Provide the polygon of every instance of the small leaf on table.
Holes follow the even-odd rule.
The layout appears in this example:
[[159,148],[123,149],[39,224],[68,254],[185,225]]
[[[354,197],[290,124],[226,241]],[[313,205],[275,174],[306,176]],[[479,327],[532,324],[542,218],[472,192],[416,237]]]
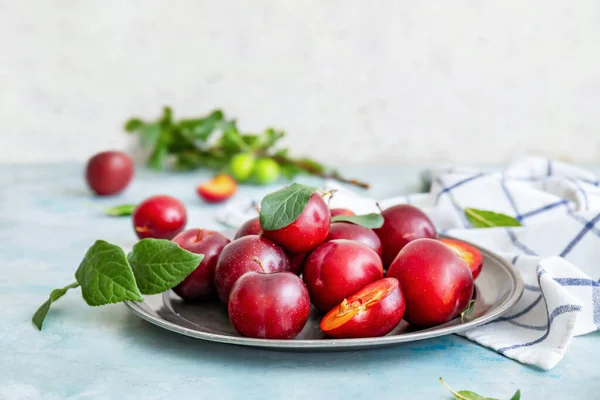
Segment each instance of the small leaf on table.
[[122,216],[127,216],[132,215],[132,214],[135,209],[137,205],[135,204],[125,204],[116,206],[104,209],[104,213],[109,216],[119,217]]
[[330,222],[348,222],[368,228],[373,229],[380,228],[383,226],[384,220],[383,215],[376,213],[369,213],[371,214],[346,216],[347,215],[339,215],[332,218]]
[[473,392],[469,391],[463,391],[465,390],[461,391],[460,391],[456,394],[460,395],[458,397],[455,393],[455,398],[462,400],[499,400],[495,398],[485,397]]
[[261,226],[265,230],[276,230],[287,226],[296,220],[304,210],[313,193],[318,190],[313,187],[295,183],[294,184],[269,194],[262,199],[259,218]]
[[32,318],[32,321],[39,330],[41,330],[44,321],[50,308],[51,304],[63,296],[69,289],[78,287],[80,285],[77,283],[73,283],[63,288],[53,290],[50,295],[48,300],[44,303],[40,307],[36,312]]
[[143,297],[138,288],[131,267],[128,262],[124,251],[119,247],[102,240],[97,240],[87,252],[75,274],[75,278],[81,286],[82,296],[88,305],[96,306],[120,302],[128,300],[137,301],[142,301]]
[[203,259],[204,255],[192,253],[179,247],[177,244],[168,240],[154,239],[143,239],[137,243],[129,254],[127,258],[133,270],[139,289],[142,294],[154,294],[161,293],[176,286],[184,280],[187,276],[193,272]]
[[469,223],[475,228],[505,227],[516,227],[521,226],[520,222],[516,219],[510,216],[500,213],[484,210],[472,208],[465,208],[464,211]]
[[[456,392],[450,387],[446,384],[442,378],[439,378],[440,382],[454,395],[455,399],[460,400],[497,400],[499,399],[489,397],[485,397],[473,392],[464,390],[462,391]],[[520,391],[516,392],[515,396],[519,395],[519,397],[510,400],[519,400],[520,396]]]

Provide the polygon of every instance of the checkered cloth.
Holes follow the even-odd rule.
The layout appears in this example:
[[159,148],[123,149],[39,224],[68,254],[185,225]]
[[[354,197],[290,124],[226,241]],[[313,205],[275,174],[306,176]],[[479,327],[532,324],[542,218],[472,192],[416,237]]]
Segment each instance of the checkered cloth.
[[[432,185],[429,193],[395,197],[378,202],[383,208],[402,203],[410,203],[420,208],[428,214],[440,232],[472,242],[494,251],[504,257],[521,273],[525,284],[525,291],[519,302],[502,317],[495,321],[463,333],[465,337],[520,362],[548,369],[554,367],[562,358],[573,336],[586,334],[600,328],[600,284],[597,280],[600,276],[600,228],[596,226],[600,218],[600,181],[589,171],[566,163],[534,157],[518,160],[502,172],[485,172],[452,166],[443,166],[429,171]],[[523,227],[472,229],[461,208],[478,208],[512,215],[521,222]],[[338,189],[329,206],[350,208],[357,213],[377,212],[375,199],[365,198],[333,182],[328,182],[328,189]],[[218,217],[221,221],[235,226],[257,214],[246,201],[228,206]]]

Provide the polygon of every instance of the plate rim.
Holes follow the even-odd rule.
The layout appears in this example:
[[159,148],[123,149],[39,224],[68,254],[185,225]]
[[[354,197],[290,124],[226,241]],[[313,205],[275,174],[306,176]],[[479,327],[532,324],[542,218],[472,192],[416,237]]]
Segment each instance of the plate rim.
[[[524,283],[520,273],[507,261],[496,253],[462,239],[457,239],[470,244],[479,249],[487,258],[491,258],[506,271],[512,280],[511,292],[493,312],[480,316],[470,321],[462,323],[457,323],[457,318],[445,324],[413,332],[395,335],[367,338],[327,339],[271,339],[251,338],[240,336],[234,336],[200,331],[186,327],[153,315],[145,310],[144,306],[148,307],[145,302],[124,301],[125,305],[139,317],[155,325],[170,331],[191,337],[212,342],[264,348],[299,349],[308,350],[312,349],[343,348],[350,348],[377,346],[382,346],[427,339],[461,332],[492,322],[498,318],[519,301],[524,291]],[[439,235],[448,238],[456,238],[450,235]]]

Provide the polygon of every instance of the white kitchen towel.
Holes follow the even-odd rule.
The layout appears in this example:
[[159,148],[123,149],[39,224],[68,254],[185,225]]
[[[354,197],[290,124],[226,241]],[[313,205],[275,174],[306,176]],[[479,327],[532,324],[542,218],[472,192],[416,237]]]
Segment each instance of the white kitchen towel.
[[[465,332],[465,337],[513,359],[545,369],[551,369],[561,360],[573,337],[600,329],[600,264],[600,182],[590,171],[562,162],[536,157],[529,157],[517,161],[501,172],[483,172],[472,169],[449,166],[430,170],[431,188],[429,193],[395,197],[378,201],[383,208],[402,203],[409,203],[421,208],[429,215],[439,231],[475,243],[498,253],[507,259],[522,275],[525,285],[525,291],[518,304],[496,321]],[[478,208],[512,215],[521,222],[522,227],[472,229],[461,208]],[[359,213],[378,211],[374,199],[362,197],[352,191],[333,182],[327,182],[327,189],[339,189],[330,202],[331,207],[345,207]],[[257,214],[252,204],[261,201],[244,199],[230,205],[217,217],[222,222],[235,227]]]

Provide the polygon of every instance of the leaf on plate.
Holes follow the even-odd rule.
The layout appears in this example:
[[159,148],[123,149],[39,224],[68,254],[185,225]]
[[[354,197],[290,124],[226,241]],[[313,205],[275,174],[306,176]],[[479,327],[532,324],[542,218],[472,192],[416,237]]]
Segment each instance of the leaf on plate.
[[310,198],[318,189],[310,186],[294,183],[294,184],[269,194],[262,199],[259,218],[261,226],[265,230],[276,230],[287,226],[296,220],[304,210]]
[[119,247],[102,240],[97,240],[87,252],[75,274],[75,278],[81,286],[82,296],[88,305],[96,306],[120,302],[128,300],[137,301],[142,301],[143,297],[138,288],[131,267],[128,262],[124,251]]
[[78,287],[80,285],[77,283],[73,283],[65,287],[58,289],[54,289],[50,294],[49,298],[46,302],[41,305],[32,318],[32,321],[37,328],[41,330],[44,321],[49,311],[51,304],[63,296],[69,289]]
[[380,228],[383,226],[384,220],[383,215],[376,213],[371,213],[369,214],[348,216],[344,215],[339,215],[332,218],[330,222],[348,222],[372,229]]
[[504,227],[514,227],[521,226],[520,222],[516,219],[510,216],[500,213],[484,210],[472,208],[465,208],[464,211],[467,218],[472,227],[477,228]]
[[476,300],[475,299],[471,299],[468,304],[464,311],[460,314],[461,322],[464,322],[464,317],[465,319],[466,314],[472,307],[475,303]]
[[203,259],[205,255],[195,254],[183,249],[173,242],[168,240],[156,239],[147,238],[140,241],[134,246],[127,258],[132,269],[139,289],[142,294],[154,294],[161,293],[176,286],[184,280],[187,276],[193,272]]

